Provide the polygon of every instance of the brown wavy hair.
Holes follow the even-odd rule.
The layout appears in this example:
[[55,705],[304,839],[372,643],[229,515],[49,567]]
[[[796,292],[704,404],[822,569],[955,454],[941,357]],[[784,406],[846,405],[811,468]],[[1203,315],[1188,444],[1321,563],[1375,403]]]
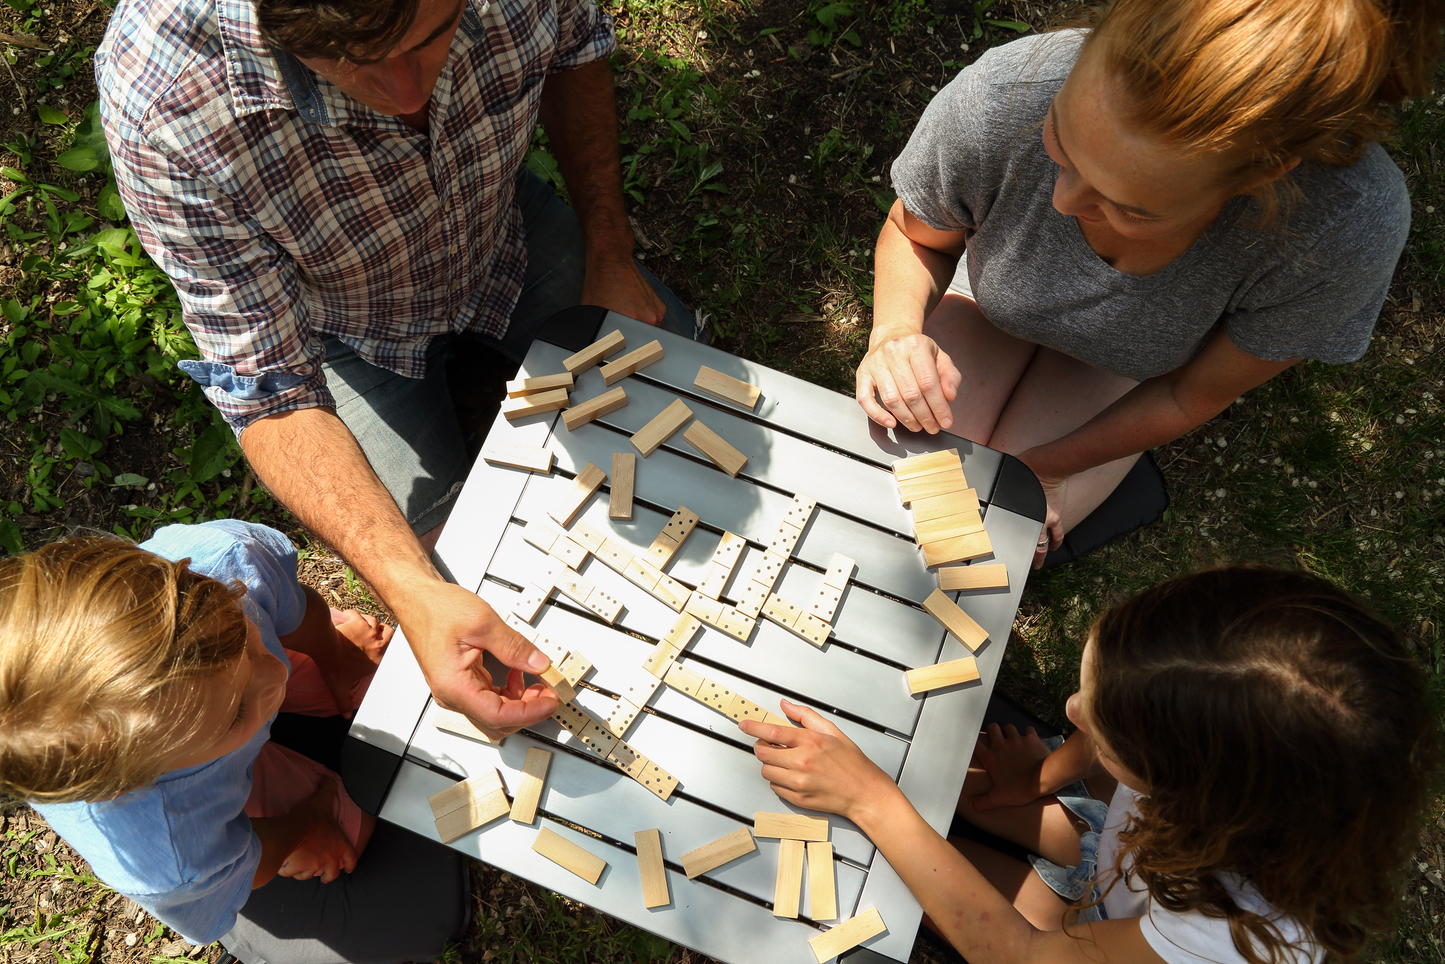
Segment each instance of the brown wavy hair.
[[[1445,5],[1436,0],[1115,0],[1092,9],[1085,21],[1093,26],[1082,54],[1101,56],[1107,72],[1120,83],[1132,120],[1167,143],[1191,154],[1241,151],[1242,160],[1226,174],[1226,183],[1243,187],[1287,168],[1293,158],[1345,165],[1358,161],[1369,142],[1387,139],[1395,127],[1394,109],[1406,98],[1429,95],[1445,22]],[[1277,203],[1274,185],[1253,189],[1271,218]]]
[[1119,873],[1126,861],[1157,904],[1174,912],[1193,911],[1228,921],[1235,946],[1253,964],[1283,961],[1290,948],[1269,920],[1238,907],[1219,878],[1227,872],[1247,880],[1274,909],[1293,918],[1335,959],[1354,960],[1370,935],[1389,928],[1403,881],[1402,868],[1413,850],[1438,756],[1436,728],[1421,673],[1399,632],[1346,593],[1315,575],[1253,567],[1228,567],[1173,579],[1103,614],[1094,627],[1094,689],[1088,712],[1092,725],[1119,763],[1143,779],[1149,789],[1120,839]]
[[261,32],[266,42],[299,57],[329,59],[363,65],[378,62],[399,44],[416,19],[420,0],[257,0],[257,14]]
[[173,562],[113,537],[84,536],[54,543],[34,553],[0,560],[0,790],[38,803],[109,800],[153,782],[176,751],[195,734],[196,714],[189,712],[189,688],[179,684],[211,676],[235,664],[246,646],[247,626],[238,602],[245,589],[237,582],[228,585],[189,570],[189,559]]

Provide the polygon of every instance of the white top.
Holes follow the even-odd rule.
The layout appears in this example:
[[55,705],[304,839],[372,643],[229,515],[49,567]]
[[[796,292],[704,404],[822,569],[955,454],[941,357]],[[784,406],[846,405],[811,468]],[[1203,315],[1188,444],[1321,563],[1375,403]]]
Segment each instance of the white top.
[[[1210,918],[1198,911],[1176,913],[1154,904],[1141,882],[1130,878],[1131,859],[1126,856],[1123,868],[1126,878],[1107,892],[1102,905],[1109,919],[1140,918],[1141,931],[1151,948],[1169,964],[1247,964],[1247,959],[1235,948],[1227,919]],[[1231,874],[1222,878],[1230,895],[1240,907],[1274,920],[1282,936],[1299,947],[1283,959],[1290,964],[1319,964],[1325,952],[1308,940],[1297,923],[1291,918],[1281,916],[1261,897],[1250,883]],[[1140,794],[1120,783],[1111,801],[1097,856],[1098,888],[1105,891],[1114,879],[1113,869],[1119,847],[1118,835],[1129,817],[1137,814],[1136,802]]]

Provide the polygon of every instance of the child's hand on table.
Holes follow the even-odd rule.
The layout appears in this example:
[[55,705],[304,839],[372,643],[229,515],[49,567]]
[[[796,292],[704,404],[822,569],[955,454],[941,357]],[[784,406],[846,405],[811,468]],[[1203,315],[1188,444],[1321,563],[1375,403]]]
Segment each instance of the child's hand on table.
[[381,661],[394,633],[394,628],[369,615],[352,609],[333,615],[333,619],[346,617],[342,622],[335,623],[336,647],[332,658],[318,661],[318,666],[331,691],[341,713],[348,717],[354,709],[352,702],[352,690],[356,683],[372,674]]
[[896,784],[830,721],[812,709],[795,705],[783,699],[781,706],[787,717],[801,724],[801,729],[750,721],[740,724],[744,732],[758,738],[754,753],[763,764],[762,774],[783,801],[799,806],[838,814],[856,820],[857,813],[878,803],[889,794],[898,792]]
[[299,841],[277,870],[277,875],[304,881],[319,876],[324,883],[331,883],[343,872],[349,873],[356,867],[357,855],[345,832],[337,825],[333,817],[333,810],[336,787],[333,780],[324,778],[316,791],[297,808],[308,818],[307,826]]
[[991,724],[980,736],[975,749],[974,764],[985,771],[993,783],[990,791],[972,798],[975,810],[983,811],[1010,806],[1025,806],[1043,795],[1041,784],[1043,762],[1050,752],[1031,726],[1021,735],[1012,724],[1002,728],[997,724]]

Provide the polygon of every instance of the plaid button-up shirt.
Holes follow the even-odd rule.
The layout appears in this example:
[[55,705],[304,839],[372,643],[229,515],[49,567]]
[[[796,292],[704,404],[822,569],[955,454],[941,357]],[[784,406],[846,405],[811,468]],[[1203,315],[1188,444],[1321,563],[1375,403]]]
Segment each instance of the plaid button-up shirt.
[[334,334],[370,362],[410,378],[425,375],[427,344],[446,332],[504,333],[524,280],[527,254],[513,187],[536,125],[545,76],[605,57],[615,48],[611,19],[588,0],[469,0],[431,100],[428,135],[371,110],[261,39],[251,0],[122,0],[95,59],[101,111],[122,197],[142,244],[174,282],[203,361],[181,363],[238,432],[257,418],[287,410],[333,405],[322,371],[322,333]]

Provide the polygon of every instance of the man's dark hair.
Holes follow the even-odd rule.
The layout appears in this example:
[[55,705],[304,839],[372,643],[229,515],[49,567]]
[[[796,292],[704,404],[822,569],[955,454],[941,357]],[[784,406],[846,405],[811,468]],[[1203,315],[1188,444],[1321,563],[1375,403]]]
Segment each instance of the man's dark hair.
[[257,10],[262,36],[269,44],[299,57],[333,59],[361,65],[377,62],[398,45],[414,22],[420,0],[257,0]]

